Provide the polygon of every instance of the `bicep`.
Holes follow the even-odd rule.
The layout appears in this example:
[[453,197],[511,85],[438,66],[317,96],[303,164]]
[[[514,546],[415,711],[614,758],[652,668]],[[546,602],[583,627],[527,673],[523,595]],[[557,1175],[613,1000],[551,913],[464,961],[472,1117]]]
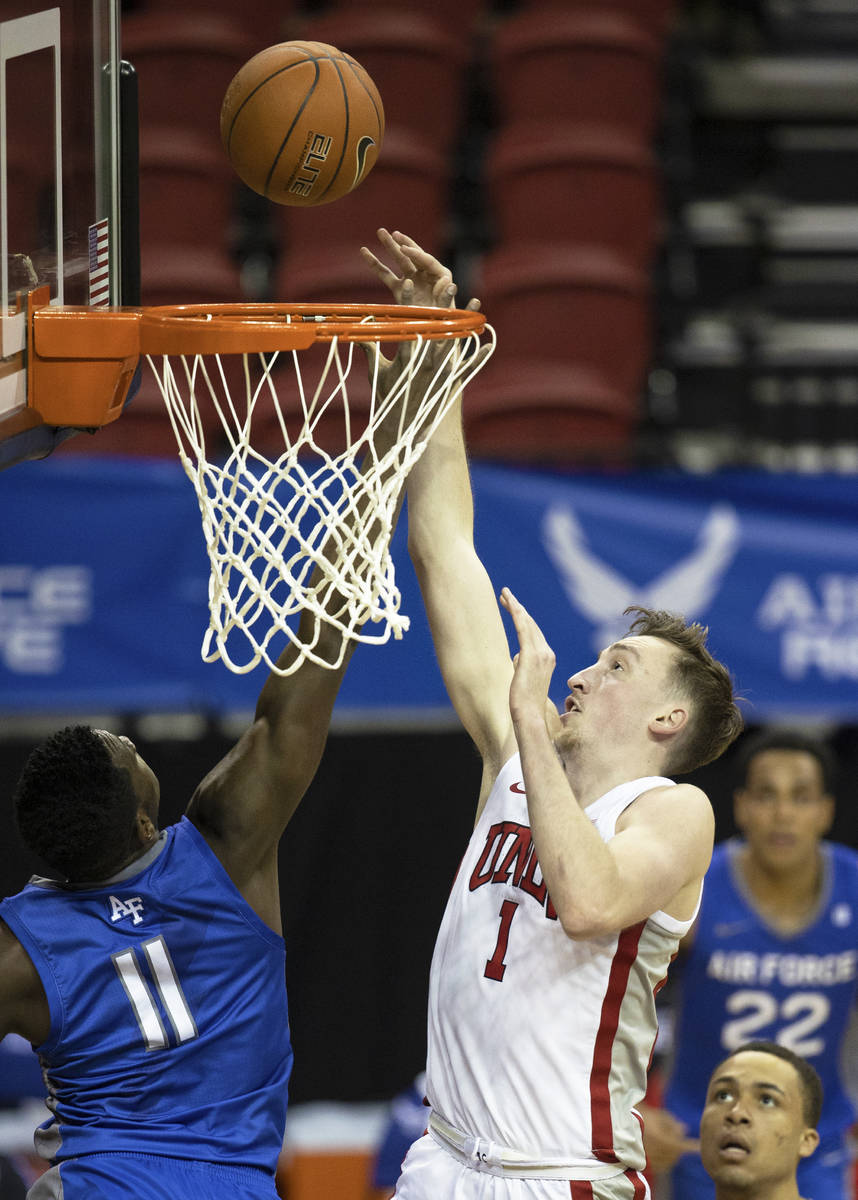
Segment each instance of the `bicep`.
[[633,923],[663,909],[682,920],[684,915],[671,912],[670,904],[683,890],[699,883],[708,868],[714,837],[714,818],[708,800],[697,788],[684,789],[677,797],[643,797],[635,803],[641,807],[608,844],[619,878],[617,905],[621,928]]
[[254,721],[239,741],[200,783],[186,812],[220,854],[230,858],[239,855],[253,863],[274,848],[314,776],[325,747],[331,714],[342,672],[304,664],[299,677],[283,683],[279,703],[260,704]]

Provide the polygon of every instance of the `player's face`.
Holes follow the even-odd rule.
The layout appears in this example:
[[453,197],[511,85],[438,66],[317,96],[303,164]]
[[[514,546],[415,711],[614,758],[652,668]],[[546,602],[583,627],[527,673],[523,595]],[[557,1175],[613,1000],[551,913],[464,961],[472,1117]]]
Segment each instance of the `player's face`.
[[776,870],[791,869],[815,855],[820,838],[828,831],[833,815],[833,801],[825,792],[821,767],[814,755],[801,751],[770,749],[755,755],[750,762],[744,787],[736,792],[734,811],[737,824],[744,834],[751,854],[763,865]]
[[677,702],[676,690],[671,681],[676,649],[664,639],[644,635],[626,637],[602,651],[595,663],[570,677],[567,683],[570,690],[561,719],[561,733],[557,740],[558,749],[572,748],[591,737],[610,738],[618,745],[633,744],[645,736],[650,722],[672,709]]
[[732,1056],[717,1068],[709,1085],[700,1127],[701,1155],[704,1167],[718,1187],[730,1195],[767,1196],[777,1183],[793,1179],[798,1160],[812,1153],[818,1142],[816,1131],[806,1126],[802,1111],[801,1083],[798,1074],[790,1063],[766,1052],[744,1051]]
[[159,807],[160,789],[158,781],[153,771],[138,753],[132,741],[124,736],[117,736],[107,731],[97,730],[98,734],[105,743],[116,766],[129,771],[133,787],[142,808],[156,827]]

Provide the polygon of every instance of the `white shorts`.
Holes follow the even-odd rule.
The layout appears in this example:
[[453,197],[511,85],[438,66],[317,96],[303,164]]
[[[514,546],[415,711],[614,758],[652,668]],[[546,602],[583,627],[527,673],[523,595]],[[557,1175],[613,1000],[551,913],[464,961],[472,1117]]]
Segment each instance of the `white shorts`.
[[521,1179],[497,1176],[471,1167],[459,1161],[439,1144],[431,1134],[426,1134],[412,1145],[405,1159],[395,1193],[396,1200],[514,1200],[650,1200],[651,1193],[643,1175],[630,1171],[596,1181]]

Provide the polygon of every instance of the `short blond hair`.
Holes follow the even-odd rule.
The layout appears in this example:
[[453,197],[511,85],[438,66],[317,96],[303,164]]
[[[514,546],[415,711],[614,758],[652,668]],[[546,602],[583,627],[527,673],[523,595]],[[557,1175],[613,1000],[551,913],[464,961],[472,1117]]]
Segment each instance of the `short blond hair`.
[[682,616],[665,611],[632,606],[625,610],[625,615],[637,614],[629,628],[629,635],[658,637],[672,644],[678,650],[672,670],[672,680],[678,692],[689,700],[691,709],[687,725],[672,747],[665,769],[674,774],[688,773],[720,756],[742,731],[745,722],[734,698],[734,685],[729,670],[711,654],[706,645],[709,629],[697,623],[687,623]]

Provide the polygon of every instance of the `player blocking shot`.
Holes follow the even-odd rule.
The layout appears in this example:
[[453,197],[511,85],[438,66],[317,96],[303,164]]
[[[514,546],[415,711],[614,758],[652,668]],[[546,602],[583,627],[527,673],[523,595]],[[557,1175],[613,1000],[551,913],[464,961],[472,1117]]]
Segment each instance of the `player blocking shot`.
[[[695,918],[713,846],[714,822],[709,800],[699,788],[671,779],[717,757],[739,733],[742,724],[728,672],[706,648],[706,630],[670,613],[633,609],[627,634],[569,677],[562,712],[548,698],[556,658],[533,618],[508,587],[499,599],[474,546],[472,498],[459,401],[434,436],[408,480],[408,539],[448,696],[482,756],[483,772],[474,831],[457,874],[438,935],[430,974],[427,1073],[429,1131],[409,1150],[395,1194],[403,1200],[436,1200],[439,1195],[497,1200],[631,1200],[648,1195],[640,1121],[635,1111],[646,1090],[646,1069],[656,1037],[655,995],[679,943]],[[452,304],[456,291],[448,270],[404,234],[379,231],[383,260],[364,247],[364,259],[400,302]],[[511,617],[519,650],[511,657],[501,609]]]
[[[307,608],[300,623],[312,626],[315,657],[289,669],[300,648],[291,641],[261,689],[253,723],[234,748],[202,779],[178,824],[159,830],[160,783],[128,739],[82,725],[61,730],[32,752],[17,786],[16,816],[25,844],[46,862],[54,878],[34,878],[21,892],[0,902],[0,1037],[12,1031],[28,1039],[41,1057],[51,1114],[36,1133],[36,1149],[53,1165],[31,1186],[29,1200],[258,1200],[276,1197],[275,1168],[282,1147],[292,1055],[288,1017],[278,878],[278,843],[321,761],[333,704],[355,641]],[[397,443],[400,413],[375,434],[378,453]],[[378,519],[358,500],[347,519],[371,525]],[[336,616],[342,598],[329,591],[327,609]],[[323,552],[335,554],[337,538],[331,535]],[[311,629],[299,630],[299,643],[311,638]]]

